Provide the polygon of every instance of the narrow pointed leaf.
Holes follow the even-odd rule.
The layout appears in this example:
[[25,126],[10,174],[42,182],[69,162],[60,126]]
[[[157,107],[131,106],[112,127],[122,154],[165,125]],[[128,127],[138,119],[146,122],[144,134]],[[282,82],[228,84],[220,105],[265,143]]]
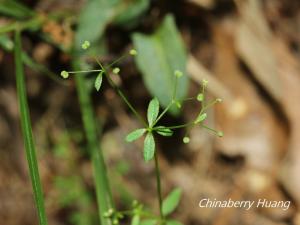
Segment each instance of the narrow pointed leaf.
[[16,75],[17,93],[19,102],[19,106],[21,123],[22,132],[24,141],[30,176],[32,185],[34,198],[40,225],[47,225],[47,221],[45,209],[44,200],[41,182],[39,172],[36,154],[34,142],[32,132],[31,123],[28,105],[26,95],[27,97],[26,90],[25,81],[22,60],[22,52],[20,32],[16,30],[15,37],[15,49],[14,55],[15,59]]
[[154,156],[155,150],[155,143],[153,135],[150,133],[149,132],[146,136],[146,137],[144,141],[144,159],[146,162],[151,160]]
[[159,111],[159,102],[157,98],[155,98],[151,100],[148,106],[147,117],[150,128],[154,123],[158,115]]
[[142,136],[146,131],[146,129],[142,128],[143,129],[139,129],[135,130],[127,135],[126,137],[126,141],[129,142],[130,142],[134,141]]
[[95,85],[96,90],[99,91],[101,87],[103,78],[103,71],[101,71],[97,76],[95,82],[94,87]]
[[158,130],[156,132],[159,134],[163,136],[172,136],[173,135],[173,131],[170,129],[163,126],[159,126],[158,128],[157,126]]
[[207,114],[206,113],[202,113],[201,115],[200,113],[195,121],[195,123],[199,123],[203,121],[207,118]]
[[182,192],[181,189],[177,188],[176,188],[165,198],[163,202],[162,209],[164,215],[168,215],[174,211],[178,205],[181,197]]

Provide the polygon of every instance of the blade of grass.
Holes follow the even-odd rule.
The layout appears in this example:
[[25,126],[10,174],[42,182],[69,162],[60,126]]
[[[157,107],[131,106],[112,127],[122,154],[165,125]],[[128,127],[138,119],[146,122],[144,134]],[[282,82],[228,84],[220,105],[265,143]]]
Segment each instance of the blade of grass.
[[24,74],[23,70],[22,57],[21,43],[20,32],[16,30],[15,35],[15,52],[14,50],[15,59],[16,77],[17,91],[19,102],[19,107],[21,118],[21,124],[24,142],[26,151],[26,155],[28,163],[29,171],[31,179],[34,197],[38,215],[40,225],[47,225],[47,220],[45,211],[44,200],[38,167],[36,156],[34,143],[33,138],[30,118],[27,100],[26,97],[27,96],[26,91]]
[[[75,76],[76,86],[78,94],[82,117],[84,127],[88,144],[88,147],[92,158],[93,172],[94,180],[96,188],[96,193],[98,206],[99,216],[102,225],[111,225],[111,220],[104,217],[104,213],[110,209],[114,207],[108,179],[106,169],[105,163],[102,151],[99,148],[98,144],[97,131],[94,114],[92,106],[89,92],[85,84],[85,78],[82,76]],[[74,70],[81,70],[79,61],[75,59],[73,62],[73,66]]]

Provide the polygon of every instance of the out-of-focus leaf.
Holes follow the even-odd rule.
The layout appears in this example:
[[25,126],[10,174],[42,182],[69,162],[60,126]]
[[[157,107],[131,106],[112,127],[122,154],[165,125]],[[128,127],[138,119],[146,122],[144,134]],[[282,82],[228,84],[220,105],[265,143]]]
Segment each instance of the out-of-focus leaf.
[[184,225],[180,222],[175,220],[168,220],[166,224],[167,225]]
[[177,188],[176,188],[165,198],[163,202],[162,209],[164,215],[167,215],[171,213],[175,210],[179,203],[181,196],[182,192],[181,189]]
[[146,162],[151,160],[154,156],[155,150],[155,143],[154,138],[152,133],[147,133],[146,137],[144,141],[144,159]]
[[131,225],[140,225],[140,216],[138,215],[134,215],[131,222]]
[[7,51],[12,51],[14,47],[14,43],[13,42],[9,37],[9,36],[5,34],[1,34],[0,37],[0,47]]
[[79,18],[78,29],[76,34],[75,43],[75,48],[80,49],[83,42],[87,40],[92,43],[100,39],[107,24],[114,18],[115,14],[115,8],[119,2],[119,0],[89,0],[81,12]]
[[148,219],[143,221],[139,224],[142,225],[156,225],[157,221],[153,219]]
[[31,10],[19,2],[14,0],[0,0],[0,14],[3,14],[9,16],[14,17],[18,19],[22,19],[27,18],[34,15],[35,13]]
[[125,26],[127,27],[136,23],[139,21],[138,19],[148,8],[150,4],[150,1],[148,0],[132,0],[128,3],[128,5],[119,15],[118,14],[114,20],[114,23],[120,25]]
[[[136,57],[135,57],[137,65],[142,74],[146,86],[152,95],[157,97],[161,104],[166,107],[172,99],[175,80],[174,71],[177,70],[182,71],[185,75],[186,71],[186,52],[181,38],[176,26],[172,15],[167,15],[162,24],[153,35],[147,35],[136,33],[132,36],[135,48],[136,48],[138,53]],[[179,101],[184,98],[188,89],[188,80],[187,76],[183,76],[178,81],[178,85],[176,97]],[[171,113],[176,114],[179,112],[179,108],[173,107],[170,110]]]

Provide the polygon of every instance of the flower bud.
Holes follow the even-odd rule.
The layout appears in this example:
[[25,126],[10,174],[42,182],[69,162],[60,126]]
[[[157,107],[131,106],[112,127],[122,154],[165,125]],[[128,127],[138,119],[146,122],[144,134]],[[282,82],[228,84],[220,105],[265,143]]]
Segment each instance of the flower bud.
[[183,138],[183,143],[187,144],[188,143],[190,142],[190,138],[186,136]]
[[60,75],[65,79],[67,79],[69,77],[69,73],[68,72],[64,70],[63,72],[62,70]]

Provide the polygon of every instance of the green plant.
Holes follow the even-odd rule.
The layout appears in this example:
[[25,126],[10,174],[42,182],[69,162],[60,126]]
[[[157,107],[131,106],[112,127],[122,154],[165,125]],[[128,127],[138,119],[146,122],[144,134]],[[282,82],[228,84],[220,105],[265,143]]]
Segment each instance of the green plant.
[[36,156],[35,147],[33,139],[32,131],[29,112],[27,98],[24,75],[22,59],[22,49],[21,44],[20,31],[16,29],[15,34],[15,46],[14,50],[15,64],[17,91],[19,102],[19,107],[21,119],[21,124],[24,142],[25,144],[26,153],[28,164],[33,190],[35,202],[38,214],[39,221],[40,225],[47,225],[47,221],[45,209],[42,189]]
[[[155,165],[157,188],[157,194],[159,205],[159,216],[156,215],[146,210],[144,210],[143,205],[135,201],[131,209],[127,211],[118,211],[112,207],[105,212],[102,216],[109,218],[112,224],[119,224],[119,220],[128,215],[132,217],[131,225],[146,224],[164,224],[171,225],[180,224],[179,222],[171,220],[167,217],[170,213],[174,211],[179,203],[181,192],[178,188],[171,192],[167,198],[163,200],[162,196],[160,174],[159,164],[155,146],[155,134],[168,137],[173,135],[174,130],[182,128],[190,128],[199,125],[211,131],[218,136],[222,137],[223,133],[215,130],[203,124],[207,116],[205,111],[216,103],[221,102],[220,97],[214,100],[209,102],[206,101],[206,95],[205,91],[207,86],[207,81],[203,79],[201,91],[197,96],[184,99],[183,102],[193,100],[195,99],[201,103],[201,110],[194,120],[184,124],[168,126],[159,125],[160,121],[167,112],[174,106],[181,109],[181,103],[176,97],[177,95],[178,81],[183,75],[182,71],[176,70],[174,72],[174,78],[175,80],[171,100],[167,105],[163,111],[159,114],[160,104],[157,98],[153,98],[148,105],[147,116],[147,121],[141,116],[130,102],[121,89],[116,85],[111,77],[111,73],[117,74],[121,73],[119,67],[114,67],[120,60],[129,55],[134,56],[138,54],[136,50],[132,49],[126,54],[110,64],[105,66],[95,57],[94,58],[99,67],[98,69],[88,70],[67,71],[63,70],[60,75],[66,79],[71,74],[76,74],[76,82],[84,78],[80,74],[93,73],[97,73],[97,75],[94,84],[96,90],[100,91],[104,76],[110,85],[117,93],[143,126],[143,127],[135,130],[128,134],[125,138],[127,142],[132,142],[145,135],[143,152],[144,160],[148,162],[154,159]],[[84,118],[88,115],[92,115],[92,112],[90,108],[90,103],[84,105],[83,110],[87,110],[90,112],[82,118],[88,120],[93,117]],[[90,46],[89,41],[84,41],[81,48],[86,49]],[[79,84],[79,96],[87,95]],[[182,142],[189,143],[189,138],[187,132]],[[93,129],[89,128],[85,130],[91,137]],[[105,169],[99,168],[101,172],[101,176],[105,176]],[[93,124],[91,120],[84,123],[89,125]],[[106,189],[106,193],[110,194],[109,189]],[[100,200],[100,208],[103,206]],[[104,166],[103,157],[101,160]],[[88,110],[84,108],[88,106]],[[100,171],[96,170],[95,173]]]

